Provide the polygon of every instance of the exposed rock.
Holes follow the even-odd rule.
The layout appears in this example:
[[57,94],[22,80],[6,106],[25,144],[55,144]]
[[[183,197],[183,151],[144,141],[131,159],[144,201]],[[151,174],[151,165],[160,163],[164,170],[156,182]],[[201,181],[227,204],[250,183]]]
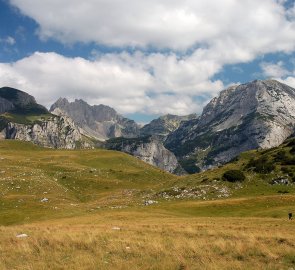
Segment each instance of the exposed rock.
[[44,114],[48,113],[48,110],[43,106],[39,104],[37,104],[35,98],[28,94],[20,90],[8,87],[4,87],[0,88],[0,113],[9,112],[19,113],[23,114],[30,113],[36,113],[40,114],[44,113]]
[[52,116],[46,120],[38,121],[34,123],[30,124],[22,124],[11,122],[8,123],[6,127],[2,132],[5,139],[13,139],[32,142],[38,145],[51,148],[63,148],[68,149],[83,148],[87,148],[91,147],[91,144],[85,141],[78,129],[74,124],[70,118],[64,117]]
[[255,81],[237,86],[233,86],[221,92],[217,98],[212,99],[210,103],[205,107],[202,114],[198,120],[193,120],[189,121],[183,125],[177,130],[168,136],[165,145],[168,149],[175,153],[183,167],[190,172],[195,172],[199,169],[204,170],[227,162],[242,152],[245,151],[258,148],[271,148],[279,145],[287,138],[294,133],[295,123],[295,90],[288,86],[273,80],[268,80],[264,81]]
[[0,91],[0,139],[13,139],[25,141],[29,141],[41,146],[55,148],[64,148],[68,149],[81,148],[87,148],[91,146],[91,143],[87,142],[81,133],[79,129],[69,117],[51,115],[45,107],[36,103],[35,98],[22,91],[13,88],[3,87]]
[[5,112],[10,111],[14,109],[14,107],[13,103],[5,99],[0,97],[0,114],[1,114]]
[[158,202],[159,201],[151,200],[146,200],[144,203],[145,206],[148,206],[153,204],[157,204]]
[[165,148],[162,142],[158,139],[151,136],[136,138],[131,139],[123,138],[119,138],[108,140],[106,144],[106,148],[108,149],[120,151],[130,154],[152,165],[160,168],[171,173],[176,173],[180,174],[184,172],[179,165],[177,160],[174,154]]
[[184,116],[180,116],[168,114],[151,121],[150,123],[144,126],[140,129],[140,133],[142,137],[143,136],[151,135],[155,136],[155,135],[164,137],[164,138],[172,132],[179,128],[179,127],[183,122],[197,118],[197,114],[192,114]]
[[70,102],[64,98],[60,98],[51,106],[50,111],[56,114],[56,108],[60,109],[59,115],[61,111],[68,116],[74,121],[76,125],[83,129],[86,135],[95,138],[99,140],[106,140],[110,138],[121,137],[136,137],[139,133],[139,126],[132,120],[125,118],[117,113],[114,109],[108,106],[102,105],[97,105],[91,106],[83,100],[75,100],[74,102]]
[[26,238],[29,236],[26,234],[19,234],[15,236],[18,238]]

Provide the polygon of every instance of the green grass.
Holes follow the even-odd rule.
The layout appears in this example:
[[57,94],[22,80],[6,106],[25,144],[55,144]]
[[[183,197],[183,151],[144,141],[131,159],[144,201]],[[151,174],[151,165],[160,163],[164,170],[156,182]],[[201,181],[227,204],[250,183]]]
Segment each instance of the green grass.
[[[99,149],[85,150],[58,150],[42,148],[29,143],[11,140],[2,140],[0,147],[0,269],[55,269],[193,269],[287,269],[295,267],[294,238],[295,232],[294,221],[287,221],[289,211],[295,213],[295,194],[294,185],[270,184],[272,177],[285,176],[292,180],[293,165],[282,165],[282,160],[277,158],[277,153],[283,150],[287,152],[287,157],[292,157],[290,150],[293,146],[287,143],[278,148],[265,151],[252,151],[243,154],[233,162],[219,168],[198,174],[179,177],[162,171],[124,153]],[[275,165],[275,170],[268,174],[256,172],[247,166],[250,160],[264,157]],[[246,177],[244,181],[232,183],[223,180],[222,175],[229,170],[242,170]],[[177,195],[189,188],[195,191],[206,190],[206,195],[196,198],[176,198]],[[228,197],[219,199],[216,189],[225,189],[229,191]],[[163,191],[173,195],[169,200],[158,196]],[[143,202],[149,199],[158,200],[156,204],[145,206]],[[29,236],[23,239],[15,238],[19,233],[25,233]],[[40,202],[44,198],[48,198],[49,202]]]
[[49,113],[45,114],[30,114],[32,113],[26,114],[9,113],[5,113],[1,115],[0,116],[2,118],[7,120],[5,121],[21,124],[29,125],[37,123],[42,121],[47,120],[51,117],[53,117],[53,115]]
[[[124,153],[97,149],[93,150],[57,150],[40,148],[30,143],[11,140],[0,141],[0,185],[1,189],[0,198],[0,224],[10,224],[45,218],[71,215],[78,212],[82,215],[94,206],[104,207],[108,205],[127,205],[142,202],[141,194],[151,189],[158,189],[169,182],[176,180],[176,176],[164,172]],[[49,198],[49,202],[45,203],[40,202],[43,197]],[[80,207],[73,207],[72,204],[78,204]]]
[[[11,140],[0,141],[0,185],[1,189],[0,198],[0,224],[24,223],[30,221],[79,215],[83,215],[94,209],[113,207],[135,207],[142,204],[146,199],[153,199],[160,202],[159,206],[169,205],[171,200],[176,204],[193,201],[206,200],[216,200],[222,198],[257,198],[269,196],[292,196],[295,191],[295,187],[292,183],[294,165],[281,165],[281,160],[277,158],[279,153],[285,150],[287,157],[292,157],[290,150],[293,144],[289,141],[280,147],[263,151],[252,151],[241,154],[238,158],[222,167],[197,174],[180,177],[166,173],[131,156],[120,152],[99,149],[83,150],[57,150],[41,148],[29,143]],[[274,164],[275,170],[268,174],[256,172],[248,166],[251,160],[263,158]],[[245,176],[245,181],[232,183],[223,180],[222,175],[228,170],[242,170]],[[196,192],[205,192],[205,195],[193,197],[178,196],[185,189]],[[217,206],[218,212],[209,212],[213,215],[233,212],[238,213],[239,204],[232,209],[225,206],[222,212]],[[291,183],[287,185],[281,184],[273,184],[272,180],[285,176]],[[167,199],[162,196],[163,192],[172,195]],[[50,202],[40,202],[44,197],[48,198]],[[226,195],[221,193],[226,188]]]

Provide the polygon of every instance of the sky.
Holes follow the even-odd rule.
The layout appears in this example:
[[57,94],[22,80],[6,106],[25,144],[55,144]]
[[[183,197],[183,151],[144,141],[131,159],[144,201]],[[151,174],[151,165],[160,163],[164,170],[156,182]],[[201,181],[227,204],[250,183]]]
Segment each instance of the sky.
[[109,105],[122,114],[141,123],[145,123],[158,116],[168,113],[182,115],[193,113],[201,113],[204,106],[223,89],[233,84],[243,83],[257,79],[277,79],[295,88],[295,0],[131,0],[0,0],[0,86],[10,86],[24,91],[34,96],[38,102],[48,107],[60,97],[66,97],[71,101],[82,98],[91,105],[98,104]]

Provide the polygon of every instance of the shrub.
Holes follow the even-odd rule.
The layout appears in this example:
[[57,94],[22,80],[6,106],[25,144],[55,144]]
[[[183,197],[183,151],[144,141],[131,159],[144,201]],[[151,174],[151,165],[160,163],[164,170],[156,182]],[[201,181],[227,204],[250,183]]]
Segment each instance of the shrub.
[[265,157],[260,157],[260,158],[255,160],[253,159],[250,160],[247,166],[247,168],[253,168],[253,172],[254,171],[258,173],[266,174],[269,173],[275,169],[275,165]]
[[197,166],[196,165],[196,161],[193,159],[185,159],[187,160],[182,160],[181,159],[180,164],[185,171],[190,174],[198,173],[200,172],[200,168]]
[[274,158],[274,161],[278,162],[282,161],[286,159],[286,152],[283,150],[282,150],[278,152],[277,153]]
[[243,172],[239,170],[230,170],[226,171],[223,175],[223,179],[226,181],[233,182],[243,181],[245,180],[245,176]]
[[285,165],[295,165],[295,157],[290,157],[286,159],[280,164]]
[[291,154],[295,155],[295,146],[292,146],[291,150],[290,148],[290,154]]
[[288,142],[287,146],[295,146],[295,139],[294,138]]

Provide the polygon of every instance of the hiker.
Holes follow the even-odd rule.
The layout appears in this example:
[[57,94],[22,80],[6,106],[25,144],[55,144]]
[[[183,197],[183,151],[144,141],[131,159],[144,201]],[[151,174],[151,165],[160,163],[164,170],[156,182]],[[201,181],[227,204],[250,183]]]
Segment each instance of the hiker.
[[291,212],[289,213],[288,214],[289,220],[292,220],[292,216],[293,216]]

